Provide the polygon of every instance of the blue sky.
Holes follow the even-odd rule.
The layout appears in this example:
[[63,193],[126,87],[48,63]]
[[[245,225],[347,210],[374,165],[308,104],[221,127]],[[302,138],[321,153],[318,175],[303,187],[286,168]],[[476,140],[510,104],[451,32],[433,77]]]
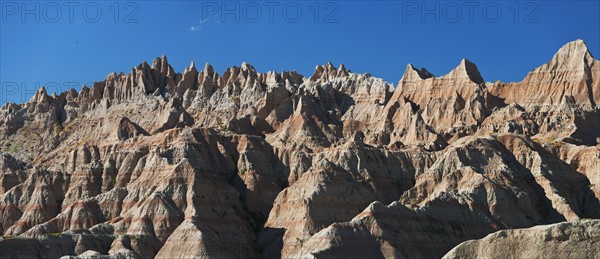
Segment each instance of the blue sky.
[[64,91],[71,85],[78,89],[82,84],[103,80],[110,71],[129,73],[132,67],[165,54],[176,71],[180,72],[193,61],[201,68],[208,61],[220,73],[226,68],[247,61],[259,71],[295,70],[306,76],[312,74],[316,65],[332,61],[336,66],[343,63],[354,72],[369,73],[396,85],[408,63],[427,68],[437,76],[447,73],[465,57],[477,64],[485,81],[519,81],[532,69],[548,61],[563,44],[576,39],[584,39],[595,57],[600,56],[600,1],[508,1],[486,2],[452,1],[349,1],[345,2],[325,1],[266,2],[256,1],[201,1],[99,2],[20,2],[2,1],[0,26],[0,103],[27,101],[39,85],[49,85],[48,91]]

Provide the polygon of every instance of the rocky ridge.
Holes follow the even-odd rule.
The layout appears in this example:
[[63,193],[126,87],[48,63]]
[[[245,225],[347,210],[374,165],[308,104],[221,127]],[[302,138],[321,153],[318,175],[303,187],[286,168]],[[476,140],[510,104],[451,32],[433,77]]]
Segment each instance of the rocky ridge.
[[[474,63],[464,58],[455,69],[440,77],[409,64],[396,87],[369,74],[356,74],[344,66],[320,65],[309,78],[292,71],[259,73],[247,62],[227,69],[219,75],[208,63],[199,71],[193,62],[181,74],[174,71],[165,56],[133,68],[129,73],[110,73],[105,80],[84,88],[50,95],[41,87],[26,104],[7,103],[0,108],[0,221],[2,257],[46,257],[104,255],[141,258],[206,257],[225,258],[440,257],[465,240],[483,238],[480,242],[495,243],[484,236],[497,231],[563,222],[575,222],[582,218],[600,218],[600,108],[600,62],[592,57],[583,41],[577,40],[564,45],[548,63],[532,71],[519,83],[486,83]],[[453,257],[491,252],[471,243],[460,245],[446,256]]]
[[[489,235],[480,240],[468,241],[462,243],[453,249],[442,258],[470,258],[493,257],[502,253],[504,257],[525,258],[538,258],[550,256],[558,258],[576,257],[581,258],[590,257],[590,255],[596,255],[600,252],[596,242],[600,239],[600,220],[581,220],[534,227],[528,229],[502,230]],[[511,248],[507,254],[507,247]]]

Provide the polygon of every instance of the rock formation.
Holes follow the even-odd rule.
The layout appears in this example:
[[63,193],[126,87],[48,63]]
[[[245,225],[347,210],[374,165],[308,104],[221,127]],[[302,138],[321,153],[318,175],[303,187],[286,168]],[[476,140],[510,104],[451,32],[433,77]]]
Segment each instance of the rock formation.
[[597,253],[594,244],[599,243],[598,222],[581,218],[600,218],[600,61],[593,58],[582,40],[567,43],[548,63],[530,72],[523,81],[515,83],[487,83],[474,63],[464,58],[455,69],[440,77],[409,64],[396,87],[367,73],[361,74],[331,63],[316,67],[313,75],[305,77],[293,71],[259,73],[247,62],[218,74],[210,64],[197,68],[193,61],[181,74],[174,71],[165,56],[132,68],[129,73],[110,73],[103,81],[75,90],[49,95],[42,86],[26,104],[5,103],[0,110],[0,257],[58,258],[103,256],[137,258],[381,258],[490,257],[509,246],[512,257],[539,257],[541,252],[592,259]]
[[598,241],[600,238],[600,220],[580,220],[549,225],[537,226],[525,229],[503,230],[491,234],[480,240],[466,241],[451,250],[444,258],[477,258],[494,257],[501,253],[503,257],[512,258],[538,258],[543,257],[566,258],[584,258],[592,256],[597,256],[600,252],[598,245]]

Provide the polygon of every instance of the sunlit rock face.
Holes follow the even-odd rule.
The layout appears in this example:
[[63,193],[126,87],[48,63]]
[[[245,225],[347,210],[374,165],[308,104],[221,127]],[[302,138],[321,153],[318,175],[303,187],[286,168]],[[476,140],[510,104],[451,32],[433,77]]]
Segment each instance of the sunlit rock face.
[[564,45],[548,63],[531,71],[521,83],[484,82],[485,72],[465,58],[450,73],[437,77],[424,69],[408,65],[396,86],[366,73],[354,73],[343,65],[319,65],[308,78],[293,71],[260,73],[247,62],[218,74],[210,64],[197,68],[193,62],[181,73],[175,72],[164,56],[135,67],[128,73],[110,73],[105,80],[79,90],[50,94],[43,87],[25,104],[8,103],[0,107],[0,228],[2,235],[0,257],[45,257],[110,255],[114,257],[159,258],[439,258],[488,257],[507,250],[507,257],[537,257],[548,254],[578,258],[595,257],[599,239],[597,221],[580,219],[600,217],[600,62],[592,57],[583,41],[577,40]]

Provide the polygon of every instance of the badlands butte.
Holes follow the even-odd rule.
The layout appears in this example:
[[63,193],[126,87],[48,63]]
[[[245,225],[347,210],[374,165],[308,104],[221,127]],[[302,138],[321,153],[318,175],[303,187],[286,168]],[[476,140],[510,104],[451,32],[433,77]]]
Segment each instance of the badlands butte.
[[247,62],[218,74],[209,64],[199,69],[193,63],[181,73],[175,72],[164,56],[133,68],[129,73],[112,74],[88,88],[49,95],[43,87],[25,104],[6,103],[0,109],[0,258],[58,258],[62,256],[136,258],[463,258],[492,257],[521,258],[599,258],[600,233],[600,61],[593,58],[583,41],[577,40],[564,45],[549,62],[531,71],[520,83],[485,82],[475,64],[464,58],[450,73],[439,77],[409,64],[396,87],[369,74],[353,73],[344,66],[320,65],[308,78],[295,72],[259,73]]

